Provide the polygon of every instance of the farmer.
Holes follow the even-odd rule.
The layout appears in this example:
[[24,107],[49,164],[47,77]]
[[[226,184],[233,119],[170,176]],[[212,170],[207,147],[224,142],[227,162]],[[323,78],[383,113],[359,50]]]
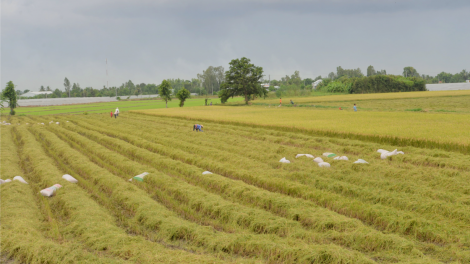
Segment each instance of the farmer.
[[212,102],[210,102],[210,106],[212,106]]
[[204,132],[202,131],[203,125],[195,124],[193,127],[193,132],[195,129],[197,133],[199,131]]
[[119,114],[119,110],[120,109],[116,108],[114,115],[116,119]]
[[293,106],[294,104],[294,103],[291,98],[290,102]]
[[111,110],[110,115],[111,119],[113,116],[113,112]]
[[355,103],[353,107],[355,112],[357,112],[357,108]]
[[282,104],[282,98],[280,98],[280,105],[279,106],[283,105]]

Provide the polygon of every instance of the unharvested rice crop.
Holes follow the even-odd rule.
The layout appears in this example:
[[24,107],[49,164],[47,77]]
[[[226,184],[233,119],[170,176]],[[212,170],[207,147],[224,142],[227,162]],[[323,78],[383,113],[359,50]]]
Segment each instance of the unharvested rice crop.
[[433,148],[456,151],[470,154],[470,127],[469,116],[465,114],[419,113],[411,112],[358,112],[334,110],[320,110],[303,108],[281,107],[232,107],[215,106],[211,107],[196,107],[185,109],[138,110],[131,112],[160,116],[173,117],[194,120],[194,122],[203,122],[207,121],[252,127],[261,127],[282,131],[295,131],[307,134],[341,138],[350,138],[381,143],[386,143],[401,146],[411,146]]
[[[389,142],[338,138],[308,131],[258,125],[204,121],[204,132],[192,132],[193,120],[177,117],[124,113],[116,119],[104,114],[65,116],[43,117],[12,117],[10,126],[1,126],[1,179],[8,179],[20,174],[29,184],[14,181],[0,185],[1,191],[2,254],[5,258],[28,263],[304,263],[470,263],[470,162],[467,154],[455,150],[435,149],[424,146],[398,146]],[[309,153],[331,164],[331,168],[321,168],[308,157],[294,158],[298,153]],[[406,153],[382,160],[376,149],[397,149]],[[51,198],[39,195],[40,190],[58,183],[63,186]],[[349,157],[347,161],[321,155],[326,152]],[[62,179],[63,174],[72,175],[79,182],[74,184]],[[144,172],[148,172],[143,181],[128,180]],[[358,159],[365,159],[370,164],[353,164]],[[279,163],[282,157],[291,160],[290,164]],[[284,118],[280,112],[272,112],[280,120]],[[202,174],[206,170],[213,174]]]

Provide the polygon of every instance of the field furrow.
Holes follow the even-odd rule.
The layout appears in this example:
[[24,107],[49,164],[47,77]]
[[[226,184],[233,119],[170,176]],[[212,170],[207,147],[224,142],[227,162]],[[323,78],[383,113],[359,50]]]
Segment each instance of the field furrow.
[[357,263],[368,263],[372,261],[357,253],[332,245],[303,245],[293,241],[286,242],[272,235],[263,235],[235,234],[217,232],[214,228],[202,227],[177,217],[177,215],[153,200],[142,190],[131,184],[126,179],[121,179],[102,168],[89,162],[91,160],[75,150],[71,149],[69,145],[62,141],[53,134],[43,129],[34,130],[47,144],[48,148],[54,149],[61,161],[82,177],[92,181],[106,192],[114,200],[134,214],[127,217],[130,217],[147,229],[158,230],[157,235],[169,242],[174,241],[187,242],[193,245],[214,252],[237,254],[252,257],[262,257],[270,261],[281,260],[287,262],[306,262],[317,261],[324,258],[336,261],[345,260],[351,260]]
[[[2,128],[1,149],[1,172],[2,178],[13,178],[14,176],[21,175],[28,181],[28,185],[16,181],[6,184],[0,185],[1,189],[1,204],[2,212],[1,216],[2,240],[2,253],[18,261],[26,263],[69,263],[82,262],[105,263],[124,263],[126,261],[93,254],[86,249],[74,240],[66,239],[57,239],[57,233],[52,232],[50,223],[52,219],[45,221],[43,214],[45,201],[41,201],[41,197],[37,196],[35,182],[26,177],[21,168],[17,150],[12,135],[12,129]],[[38,202],[43,205],[41,210],[37,205]]]
[[[246,122],[203,118],[202,113],[226,112],[223,107],[207,107],[185,116],[156,116],[152,113],[123,112],[118,118],[103,114],[12,117],[7,120],[13,124],[1,129],[1,179],[21,175],[28,181],[28,185],[16,181],[1,185],[2,260],[29,263],[336,263],[470,263],[470,164],[467,155],[453,145],[445,148],[445,142],[428,141],[377,136],[369,139],[365,134],[348,136],[346,131],[314,131],[310,124],[304,125],[308,131],[295,124],[279,126],[274,122],[258,119],[261,125],[247,122],[251,112],[243,108],[240,113],[248,118]],[[381,160],[377,149],[394,150],[397,145],[405,154]],[[63,185],[54,196],[46,198],[37,192],[56,183]],[[330,163],[332,168],[321,168],[309,158],[294,156],[309,153]],[[322,156],[325,151],[348,156],[349,161],[340,161]],[[193,132],[191,126],[204,120],[204,132]],[[60,178],[65,172],[79,180],[73,184]],[[144,172],[150,173],[142,181],[129,179]],[[185,110],[171,109],[156,113],[162,115]],[[370,164],[353,164],[356,159],[366,159]],[[284,156],[292,162],[286,165],[278,161]],[[285,114],[285,108],[267,112]],[[303,123],[315,117],[304,116]],[[349,113],[335,113],[338,117]]]
[[[374,161],[378,158],[376,150],[385,146],[375,146],[377,144],[346,141],[353,145],[343,146],[345,141],[308,137],[296,140],[294,135],[285,136],[270,136],[269,133],[277,133],[265,129],[262,137],[255,140],[240,136],[238,131],[232,131],[232,135],[220,136],[215,136],[210,125],[210,132],[202,137],[182,135],[179,141],[194,143],[205,148],[212,147],[232,153],[242,155],[269,165],[275,168],[288,170],[286,174],[307,184],[315,184],[315,182],[308,182],[309,174],[313,173],[319,177],[325,177],[329,180],[334,179],[341,183],[346,182],[351,185],[369,188],[374,190],[381,189],[385,191],[399,194],[395,200],[385,199],[379,197],[369,196],[374,202],[383,201],[393,204],[403,196],[407,197],[404,202],[409,202],[408,196],[413,195],[420,200],[427,198],[428,203],[434,203],[433,210],[442,213],[445,217],[454,216],[464,221],[468,219],[459,212],[466,211],[470,201],[470,185],[467,180],[470,175],[469,171],[459,171],[449,168],[425,168],[416,165],[409,166],[408,159],[418,160],[419,164],[426,163],[430,157],[429,153],[419,153],[424,150],[412,148],[405,149],[407,155],[394,157],[392,161],[377,161],[374,167],[367,170],[361,170],[357,167],[351,167],[343,161],[330,161],[337,170],[333,173],[322,170],[312,170],[312,163],[302,162],[294,159],[295,154],[301,152],[319,155],[325,151],[329,151],[348,156],[352,160],[363,158]],[[191,124],[181,125],[182,121],[178,120],[176,124],[166,125],[168,118],[159,119],[158,122],[138,122],[144,119],[132,117],[127,121],[142,127],[135,129],[138,131],[146,128],[155,131],[155,135],[162,136],[173,136],[176,132],[174,126],[184,132]],[[276,161],[283,156],[287,156],[291,160],[295,160],[295,166],[282,166]],[[403,206],[401,201],[400,207],[415,211],[421,209],[416,207],[416,203],[423,204],[419,201]],[[467,160],[459,154],[445,153],[437,154],[445,156],[449,154],[454,157],[447,159],[463,161]],[[374,173],[374,177],[363,177],[363,174],[369,172],[384,171],[380,173]],[[423,212],[429,212],[429,207],[421,207]],[[462,209],[454,211],[454,203]],[[231,130],[225,125],[223,131]],[[219,129],[221,125],[217,124],[214,129]],[[359,153],[369,153],[366,157]],[[340,145],[335,143],[344,143]]]
[[[446,219],[440,218],[435,222],[424,218],[413,212],[406,212],[398,210],[392,211],[390,207],[386,207],[376,202],[369,205],[356,199],[352,200],[349,198],[354,198],[348,188],[340,189],[339,193],[331,192],[331,190],[335,190],[335,186],[329,188],[304,185],[293,180],[278,176],[279,172],[265,173],[263,169],[257,169],[255,163],[250,167],[251,161],[243,160],[247,168],[242,168],[240,163],[231,164],[225,161],[230,160],[230,153],[219,152],[213,157],[217,162],[204,158],[198,146],[190,146],[184,145],[182,150],[173,147],[177,143],[172,143],[170,149],[161,142],[157,144],[148,140],[155,140],[155,136],[133,129],[134,134],[143,134],[141,139],[146,143],[139,142],[127,132],[126,128],[103,129],[80,123],[89,130],[99,131],[102,133],[123,139],[151,150],[202,168],[206,168],[230,178],[241,179],[248,183],[273,191],[284,193],[296,197],[308,199],[316,202],[321,205],[334,210],[339,201],[343,200],[345,205],[355,204],[358,206],[349,206],[349,210],[343,211],[345,206],[340,205],[337,211],[351,217],[355,217],[382,230],[388,230],[413,236],[422,241],[434,241],[438,242],[453,241],[457,239],[456,235],[460,233],[459,228],[446,223]],[[411,219],[403,226],[395,226],[399,219]],[[442,229],[439,233],[429,231],[429,230]],[[351,208],[362,208],[357,211]],[[363,199],[360,195],[354,195]]]
[[[63,186],[54,198],[54,213],[64,219],[61,228],[61,235],[65,237],[72,237],[84,243],[89,249],[100,255],[110,255],[125,260],[140,262],[173,262],[179,263],[185,259],[197,262],[205,262],[212,257],[194,254],[181,250],[172,250],[138,236],[128,234],[122,229],[115,225],[116,220],[111,216],[89,197],[86,192],[76,185],[61,179],[62,172],[54,166],[54,162],[48,157],[47,152],[42,152],[42,148],[39,142],[44,139],[37,137],[38,141],[26,131],[18,129],[22,151],[21,155],[25,162],[29,162],[29,168],[38,183],[49,186],[56,182],[60,182]],[[87,185],[86,180],[77,176],[80,185]],[[91,196],[100,196],[96,192]],[[38,136],[38,131],[32,131]],[[216,258],[211,260],[217,262]]]
[[[400,233],[426,241],[432,242],[433,241],[442,241],[439,243],[457,243],[457,245],[465,242],[465,238],[468,234],[463,229],[444,223],[424,223],[416,222],[416,219],[406,220],[400,220],[398,218],[392,222],[392,225],[387,227],[391,231],[396,232],[397,228],[401,228],[405,225],[404,230],[402,229]],[[165,148],[154,146],[146,141],[136,140],[138,141],[128,141],[130,140],[128,136],[126,136],[125,140],[134,144],[158,153],[171,156],[176,159],[188,162],[188,160],[182,157],[189,155],[185,154],[176,156],[170,154],[161,151],[167,151]],[[115,128],[100,132],[111,135],[111,137],[119,137],[119,134],[127,135],[125,130],[120,130],[120,128]],[[426,232],[431,232],[432,235],[438,235],[438,240],[435,240],[436,237],[427,238],[423,237],[421,232],[423,229]],[[451,255],[453,254],[447,250],[436,248],[432,250],[443,253],[441,251],[447,252]],[[464,259],[468,258],[468,252],[458,257]],[[134,129],[132,134],[140,134],[138,129]],[[110,130],[115,131],[121,131],[114,134],[110,134]],[[115,144],[115,140],[110,140],[110,145]],[[345,201],[343,208],[346,207],[349,201]],[[191,158],[188,163],[193,164],[194,160]],[[119,146],[114,151],[122,151]],[[204,165],[205,166],[200,166],[206,168],[211,166]],[[329,194],[318,196],[321,198]],[[87,129],[95,129],[93,128],[87,127]],[[335,199],[336,204],[338,199]],[[426,220],[422,219],[422,221],[428,221]],[[406,218],[411,219],[408,217],[404,217]]]
[[[70,133],[61,127],[50,127],[61,139],[79,144],[78,148],[89,157],[97,156],[93,160],[114,173],[119,174],[124,178],[146,171],[151,173],[145,180],[145,185],[137,182],[137,186],[147,190],[152,196],[156,196],[160,201],[176,199],[179,204],[171,203],[169,207],[184,212],[183,216],[199,219],[208,219],[212,226],[220,226],[235,232],[237,227],[256,233],[272,233],[284,237],[292,237],[312,243],[334,243],[374,255],[387,255],[383,251],[395,250],[393,256],[398,259],[401,253],[409,253],[412,248],[411,244],[389,236],[382,235],[371,230],[362,234],[357,229],[352,233],[341,233],[337,232],[317,233],[302,229],[299,222],[277,217],[261,210],[252,209],[224,200],[217,196],[160,172],[155,169],[130,160],[106,148],[75,133]],[[377,244],[383,247],[357,242],[364,241],[372,237],[378,238]],[[79,134],[84,133],[82,129],[76,129]],[[156,156],[151,152],[148,156]],[[211,220],[216,219],[216,224]],[[188,205],[180,209],[184,204]]]
[[[392,164],[392,168],[384,174],[376,174],[374,178],[368,178],[358,173],[352,173],[344,162],[329,160],[335,166],[346,171],[342,173],[331,173],[327,175],[321,170],[312,170],[312,164],[307,162],[297,162],[294,168],[280,165],[277,161],[282,154],[292,156],[297,152],[307,153],[312,149],[288,146],[282,146],[282,153],[278,154],[280,147],[276,144],[268,144],[255,140],[245,139],[235,135],[229,136],[225,134],[220,135],[212,132],[202,137],[189,137],[181,136],[178,142],[183,144],[203,146],[210,151],[222,151],[229,152],[240,160],[248,158],[259,162],[258,166],[267,165],[269,169],[275,168],[285,170],[285,175],[292,174],[291,178],[298,179],[307,184],[316,184],[306,180],[311,173],[341,182],[346,182],[354,186],[366,187],[386,191],[380,195],[386,196],[390,191],[406,197],[405,201],[415,200],[422,200],[423,196],[428,198],[426,204],[430,207],[433,202],[435,210],[447,217],[454,217],[466,221],[470,218],[466,217],[461,213],[469,210],[468,205],[464,202],[470,198],[468,194],[459,195],[452,191],[437,190],[436,184],[425,186],[431,177],[438,176],[443,174],[432,173],[432,169],[428,169],[418,172],[428,180],[414,182],[397,182],[395,178],[409,179],[418,173],[413,168],[402,163],[401,157],[395,158],[393,162],[382,161],[382,163]],[[172,126],[151,123],[142,123],[132,120],[128,121],[135,126],[135,130],[150,129],[157,134],[159,139],[171,140],[177,131]],[[323,144],[323,151],[332,151],[340,153],[338,148],[332,148]],[[464,192],[468,192],[469,185],[466,180],[465,183],[459,182]],[[366,159],[378,159],[375,150],[368,150],[374,154]],[[439,183],[447,182],[448,176],[443,176]],[[348,157],[353,160],[364,156],[353,155]],[[246,155],[247,149],[256,154]],[[428,212],[430,208],[423,208],[423,212]],[[413,205],[412,210],[420,210]],[[322,149],[319,143],[315,148]],[[379,197],[371,199],[384,200]],[[183,130],[188,127],[178,127]],[[405,205],[400,208],[410,207]],[[456,208],[455,202],[460,209]],[[316,149],[314,153],[319,153]],[[456,178],[454,174],[454,184]],[[418,201],[414,203],[423,203]]]

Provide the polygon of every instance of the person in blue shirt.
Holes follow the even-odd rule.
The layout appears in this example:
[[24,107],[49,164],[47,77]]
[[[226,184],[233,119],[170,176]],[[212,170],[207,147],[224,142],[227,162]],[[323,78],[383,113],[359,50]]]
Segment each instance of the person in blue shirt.
[[196,130],[196,132],[204,132],[202,131],[203,125],[195,124],[193,127],[193,131]]
[[355,103],[354,106],[355,107],[353,107],[355,112],[357,112],[357,108]]

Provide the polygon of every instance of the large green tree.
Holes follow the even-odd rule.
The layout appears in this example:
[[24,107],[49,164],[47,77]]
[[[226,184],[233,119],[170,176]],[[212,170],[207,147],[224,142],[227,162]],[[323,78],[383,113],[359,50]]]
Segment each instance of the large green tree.
[[179,106],[182,107],[184,106],[184,103],[186,99],[190,98],[190,91],[184,88],[177,92],[176,96],[180,101]]
[[17,96],[15,90],[15,86],[12,81],[9,81],[6,86],[2,94],[3,99],[8,102],[10,110],[10,114],[13,115],[15,114],[14,108],[18,107],[17,106]]
[[245,97],[245,102],[247,105],[251,95],[267,96],[267,90],[261,87],[261,82],[263,71],[262,67],[256,66],[254,64],[250,63],[250,59],[244,57],[240,59],[236,59],[232,60],[229,64],[230,66],[229,70],[225,72],[225,80],[221,86],[219,94],[222,103],[226,102],[228,98],[241,95]]
[[163,80],[159,87],[159,95],[164,101],[165,99],[166,107],[167,108],[168,108],[167,103],[169,101],[171,101],[171,89],[172,89],[169,81],[165,80]]

